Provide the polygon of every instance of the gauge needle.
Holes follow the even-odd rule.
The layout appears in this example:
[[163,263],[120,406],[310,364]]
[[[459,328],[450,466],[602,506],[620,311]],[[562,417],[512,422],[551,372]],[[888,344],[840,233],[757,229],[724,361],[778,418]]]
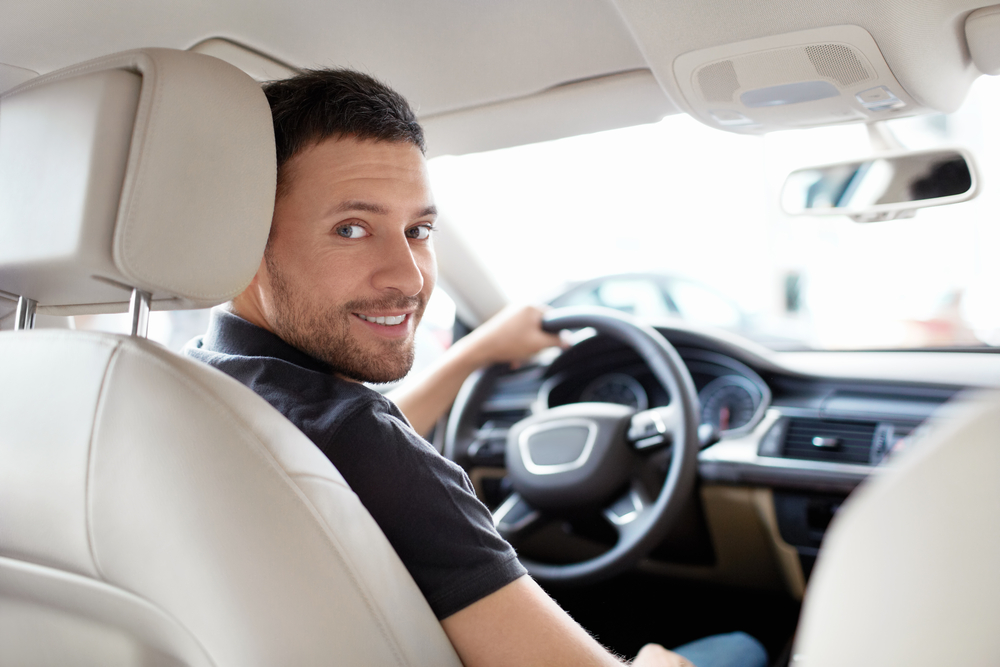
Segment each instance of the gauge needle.
[[730,410],[728,406],[723,405],[719,411],[718,427],[720,431],[728,430],[730,421]]

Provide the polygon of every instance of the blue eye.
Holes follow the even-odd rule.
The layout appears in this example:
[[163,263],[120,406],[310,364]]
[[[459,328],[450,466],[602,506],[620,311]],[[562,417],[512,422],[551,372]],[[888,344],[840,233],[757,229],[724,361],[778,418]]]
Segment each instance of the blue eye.
[[420,225],[409,229],[406,233],[409,238],[417,240],[424,240],[429,239],[431,231],[433,231],[433,226],[429,225]]
[[338,235],[344,238],[354,239],[363,237],[367,234],[365,229],[359,225],[344,225],[339,227],[335,230]]

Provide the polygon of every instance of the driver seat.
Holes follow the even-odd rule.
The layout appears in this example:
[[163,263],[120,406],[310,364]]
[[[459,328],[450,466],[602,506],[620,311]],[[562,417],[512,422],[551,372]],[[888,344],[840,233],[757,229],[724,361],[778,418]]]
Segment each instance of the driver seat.
[[[268,104],[258,85],[238,69],[208,56],[162,49],[148,49],[117,54],[37,78],[0,95],[0,295],[17,301],[17,330],[0,334],[0,665],[305,665],[309,664],[460,665],[459,660],[426,601],[382,533],[333,466],[301,432],[253,392],[216,370],[181,357],[143,338],[148,308],[204,308],[226,301],[246,286],[260,263],[269,227],[275,187],[274,143]],[[134,336],[65,330],[30,330],[35,312],[63,315],[131,311]]]

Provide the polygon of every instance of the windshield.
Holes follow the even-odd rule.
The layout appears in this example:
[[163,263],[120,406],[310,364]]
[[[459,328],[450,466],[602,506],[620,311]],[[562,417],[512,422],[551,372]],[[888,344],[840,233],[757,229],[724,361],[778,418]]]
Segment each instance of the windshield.
[[860,349],[1000,345],[1000,264],[993,259],[1000,245],[1000,154],[1000,80],[981,76],[958,113],[892,121],[891,128],[908,149],[961,145],[973,152],[983,185],[980,196],[970,202],[920,210],[915,218],[859,225],[845,217],[791,217],[782,212],[778,198],[785,177],[796,168],[871,155],[872,150],[864,124],[747,136],[714,130],[681,113],[654,124],[472,155],[439,157],[429,163],[438,206],[461,232],[512,300],[569,304],[604,304],[655,320],[673,317],[731,329],[774,348]]

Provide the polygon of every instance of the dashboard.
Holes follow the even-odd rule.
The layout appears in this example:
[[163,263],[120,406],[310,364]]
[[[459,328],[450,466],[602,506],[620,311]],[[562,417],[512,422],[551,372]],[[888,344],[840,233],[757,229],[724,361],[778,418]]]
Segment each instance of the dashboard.
[[[776,577],[787,582],[807,578],[828,524],[848,495],[861,483],[907,449],[921,425],[945,403],[965,389],[1000,385],[1000,355],[984,352],[772,352],[738,337],[679,324],[657,329],[674,346],[692,376],[698,394],[700,421],[714,428],[715,438],[699,452],[698,465],[701,506],[693,508],[687,532],[654,552],[645,564],[679,576],[699,576],[746,556],[726,552],[733,526],[721,525],[740,509],[730,505],[720,516],[718,499],[746,495],[763,534],[773,541],[764,552],[793,554],[801,571]],[[671,398],[639,356],[624,344],[608,336],[592,335],[561,353],[516,370],[500,365],[473,375],[462,389],[448,422],[443,444],[444,454],[467,469],[483,501],[493,510],[511,493],[504,477],[508,430],[518,421],[538,411],[579,402],[618,403],[639,411],[669,404]],[[747,583],[731,571],[719,580]]]
[[[583,362],[572,371],[560,371],[540,386],[539,403],[547,408],[568,403],[598,401],[625,405],[640,411],[669,404],[669,397],[648,368],[637,356],[626,349],[616,350],[587,350],[584,356],[595,358],[594,362]],[[771,399],[770,389],[764,380],[748,366],[728,356],[695,348],[682,348],[678,350],[692,376],[698,391],[702,424],[712,424],[725,438],[747,433],[760,421]]]

